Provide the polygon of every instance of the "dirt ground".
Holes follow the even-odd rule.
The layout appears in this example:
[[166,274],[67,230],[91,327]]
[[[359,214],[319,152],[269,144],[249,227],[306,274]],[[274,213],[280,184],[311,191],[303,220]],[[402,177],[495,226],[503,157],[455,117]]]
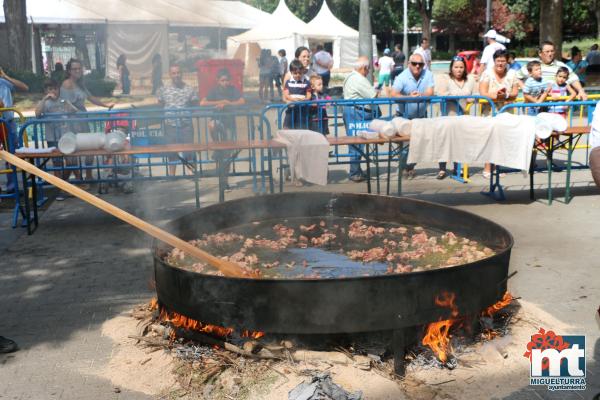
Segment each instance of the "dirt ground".
[[357,357],[353,360],[341,352],[310,351],[298,353],[301,360],[293,364],[288,361],[248,361],[242,369],[230,368],[202,387],[202,393],[182,387],[176,367],[178,363],[173,354],[162,349],[150,352],[142,348],[132,336],[139,335],[139,321],[128,315],[121,315],[105,322],[102,327],[102,334],[114,341],[114,349],[109,363],[97,373],[101,377],[110,379],[115,387],[138,391],[163,398],[191,398],[257,400],[278,400],[287,398],[288,392],[317,371],[329,371],[334,382],[350,392],[361,391],[364,399],[374,400],[411,399],[417,400],[436,399],[482,399],[501,398],[528,384],[529,372],[529,361],[523,355],[532,334],[536,333],[540,327],[549,327],[564,334],[570,331],[570,326],[558,320],[531,303],[521,300],[512,319],[508,335],[462,348],[457,352],[458,366],[453,370],[410,364],[404,379],[396,379],[378,369],[365,367],[365,357]]

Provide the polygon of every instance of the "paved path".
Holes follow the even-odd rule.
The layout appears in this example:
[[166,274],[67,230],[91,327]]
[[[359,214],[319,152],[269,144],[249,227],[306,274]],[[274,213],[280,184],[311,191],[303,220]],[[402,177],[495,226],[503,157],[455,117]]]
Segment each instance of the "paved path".
[[[0,214],[0,303],[0,333],[16,340],[22,348],[19,352],[0,356],[0,399],[145,399],[151,396],[124,390],[117,394],[111,382],[96,377],[92,372],[107,364],[115,345],[99,331],[102,323],[152,296],[150,288],[152,261],[148,250],[151,240],[124,224],[75,199],[62,202],[55,202],[43,213],[39,230],[32,236],[23,235],[23,230],[7,230],[9,215],[5,212]],[[552,207],[528,200],[527,179],[514,174],[507,178],[509,201],[498,204],[478,193],[486,184],[477,175],[471,185],[462,185],[449,180],[435,181],[433,170],[405,184],[405,194],[457,206],[495,220],[509,229],[516,239],[510,269],[520,271],[510,282],[510,290],[585,334],[588,339],[588,392],[576,394],[554,393],[543,390],[532,390],[526,386],[527,376],[515,384],[515,391],[509,399],[528,399],[589,398],[600,391],[600,334],[594,315],[600,303],[600,253],[597,249],[600,237],[600,194],[590,183],[589,171],[575,172],[576,196],[569,206],[556,202]],[[108,194],[104,198],[137,215],[160,224],[194,210],[193,187],[189,182],[146,184],[134,195]],[[330,177],[341,182],[326,188],[337,191],[365,191],[364,185],[343,183],[344,173],[336,170]],[[202,189],[204,206],[216,200],[215,183],[209,179]],[[250,195],[249,183],[245,181],[245,188],[227,195],[231,197]],[[301,189],[287,187],[286,190],[319,190],[315,186]],[[564,174],[555,174],[559,182]]]

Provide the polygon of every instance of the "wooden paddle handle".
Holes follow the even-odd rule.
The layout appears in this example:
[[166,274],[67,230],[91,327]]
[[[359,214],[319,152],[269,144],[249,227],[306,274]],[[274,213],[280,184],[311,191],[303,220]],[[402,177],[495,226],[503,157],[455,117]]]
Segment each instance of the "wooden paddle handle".
[[178,248],[187,254],[196,258],[216,268],[226,276],[233,277],[243,277],[244,275],[239,265],[229,261],[218,258],[159,228],[113,205],[65,181],[38,168],[32,164],[4,150],[0,150],[0,157],[11,164],[41,178],[59,188],[102,210],[143,231],[153,237],[174,247]]

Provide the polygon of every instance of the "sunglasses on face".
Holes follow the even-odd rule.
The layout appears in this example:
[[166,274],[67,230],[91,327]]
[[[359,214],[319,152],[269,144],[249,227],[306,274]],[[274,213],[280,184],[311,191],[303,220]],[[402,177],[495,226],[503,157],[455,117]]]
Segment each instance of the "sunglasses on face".
[[419,67],[423,68],[425,64],[426,63],[420,62],[412,62],[411,60],[410,64],[415,67]]

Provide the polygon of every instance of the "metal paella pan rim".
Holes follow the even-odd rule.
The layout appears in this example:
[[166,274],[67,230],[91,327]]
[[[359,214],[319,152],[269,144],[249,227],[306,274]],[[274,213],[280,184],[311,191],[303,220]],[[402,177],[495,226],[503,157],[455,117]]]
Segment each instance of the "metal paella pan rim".
[[[469,225],[478,225],[478,231],[486,230],[495,236],[495,243],[484,242],[485,246],[492,247],[495,251],[494,257],[509,254],[514,244],[514,238],[510,232],[495,222],[471,212],[433,202],[405,197],[337,192],[297,192],[295,193],[280,193],[233,200],[208,206],[179,218],[166,225],[166,229],[185,240],[193,240],[204,234],[211,234],[221,230],[256,221],[260,217],[251,213],[249,219],[237,219],[235,211],[244,210],[258,211],[257,204],[264,204],[267,199],[274,203],[285,204],[291,198],[303,200],[303,204],[315,205],[315,198],[321,201],[327,199],[324,211],[334,213],[330,215],[321,214],[309,215],[296,211],[294,215],[276,213],[262,216],[271,219],[282,219],[300,217],[325,218],[331,216],[346,218],[364,219],[373,222],[388,222],[415,225],[424,225],[428,228],[433,228],[456,232],[470,239],[482,240],[472,231],[462,232],[461,226],[449,227],[443,223],[433,227],[440,219],[435,215],[415,220],[414,215],[403,211],[412,211],[423,209],[452,214],[459,219],[471,221]],[[225,279],[230,280],[274,282],[304,282],[308,284],[316,282],[331,281],[374,280],[385,279],[391,275],[413,276],[418,275],[438,275],[452,272],[449,270],[479,268],[482,260],[462,264],[450,267],[403,273],[395,273],[380,275],[356,276],[329,278],[273,278],[229,277],[204,274],[175,267],[163,261],[163,257],[172,247],[154,239],[152,248],[154,260],[191,276],[200,275],[207,279]],[[360,209],[369,199],[379,201],[383,199],[388,203],[385,209],[390,210],[390,205],[409,205],[408,209],[402,209],[401,216],[410,218],[411,222],[388,219],[384,220],[365,214]],[[218,218],[219,224],[212,221],[205,221],[202,225],[213,224],[215,229],[204,229],[200,232],[189,232],[190,220],[204,219],[210,216],[224,216],[225,214],[234,218]],[[340,214],[336,204],[340,199],[345,199],[357,205],[358,214]]]
[[160,303],[169,309],[204,323],[275,333],[322,334],[364,332],[401,329],[448,318],[449,310],[436,304],[436,299],[445,292],[454,293],[460,314],[475,314],[500,300],[505,293],[513,238],[507,230],[495,223],[472,213],[433,203],[414,199],[361,194],[314,192],[300,192],[251,197],[213,205],[193,212],[171,222],[166,229],[186,240],[263,219],[282,219],[298,217],[345,217],[418,226],[451,232],[480,242],[496,251],[494,255],[468,264],[417,272],[371,276],[317,279],[268,279],[234,278],[203,274],[184,270],[165,263],[162,258],[172,248],[159,242],[154,242],[154,271],[157,295]]

